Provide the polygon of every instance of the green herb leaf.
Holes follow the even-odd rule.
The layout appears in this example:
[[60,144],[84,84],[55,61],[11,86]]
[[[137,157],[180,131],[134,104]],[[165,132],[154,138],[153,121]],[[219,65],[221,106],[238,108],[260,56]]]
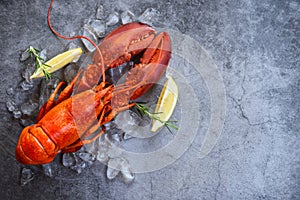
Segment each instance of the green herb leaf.
[[175,125],[169,122],[177,122],[175,121],[164,121],[160,119],[158,115],[162,113],[151,113],[148,108],[144,105],[137,103],[135,105],[137,109],[143,113],[144,114],[150,117],[150,118],[154,120],[158,120],[160,122],[172,133],[171,129],[169,128],[172,128],[176,130],[177,130],[180,128]]
[[52,67],[44,63],[46,61],[43,58],[38,55],[39,50],[31,46],[29,46],[29,48],[27,50],[30,54],[32,56],[35,58],[35,62],[36,72],[40,67],[43,72],[45,76],[46,80],[49,80],[53,75],[46,70],[47,69],[45,68]]

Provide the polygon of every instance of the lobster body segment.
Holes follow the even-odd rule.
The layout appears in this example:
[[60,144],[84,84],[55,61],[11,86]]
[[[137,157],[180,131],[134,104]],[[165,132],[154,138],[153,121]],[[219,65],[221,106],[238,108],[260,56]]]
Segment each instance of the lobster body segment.
[[[27,164],[39,164],[51,162],[60,151],[70,151],[69,148],[80,147],[83,145],[80,140],[85,134],[89,133],[89,129],[94,125],[95,121],[105,108],[104,108],[110,100],[111,87],[98,91],[96,91],[91,89],[75,95],[67,99],[53,108],[35,125],[26,127],[22,132],[16,150],[16,157],[19,162]],[[104,124],[104,121],[99,121],[100,125]]]
[[[135,105],[129,101],[136,99],[147,92],[151,87],[155,83],[160,79],[165,72],[171,56],[171,42],[168,34],[164,31],[155,37],[155,30],[151,27],[145,24],[134,22],[122,26],[111,32],[103,41],[99,46],[100,51],[103,57],[103,64],[97,51],[92,58],[93,63],[87,67],[85,72],[79,71],[73,80],[60,94],[55,101],[55,97],[63,83],[59,84],[49,99],[41,109],[38,115],[37,123],[31,126],[24,128],[20,136],[16,149],[16,157],[19,162],[25,164],[43,164],[51,162],[59,152],[75,152],[85,144],[92,142],[105,131],[104,124],[112,120],[120,112]],[[125,62],[132,60],[132,57],[143,52],[139,63],[135,64],[133,68],[129,70],[127,77],[124,83],[115,85],[103,81],[98,86],[97,84],[103,70],[98,67],[104,67],[105,70],[116,67]],[[71,97],[75,82],[79,83],[75,94]]]

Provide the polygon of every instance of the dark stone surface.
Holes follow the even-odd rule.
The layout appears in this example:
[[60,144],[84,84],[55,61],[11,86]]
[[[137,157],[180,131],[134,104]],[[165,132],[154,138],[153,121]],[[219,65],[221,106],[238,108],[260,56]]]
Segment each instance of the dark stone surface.
[[[40,48],[47,46],[49,58],[62,51],[68,42],[55,37],[47,27],[46,16],[49,0],[34,1],[0,0],[0,41],[1,46],[0,111],[0,176],[0,199],[300,199],[300,184],[299,104],[300,18],[300,4],[298,0],[234,1],[218,0],[164,1],[134,1],[130,0],[116,1],[55,1],[52,16],[54,27],[66,36],[81,29],[84,20],[95,14],[97,3],[102,3],[107,16],[113,10],[119,11],[127,8],[137,15],[141,14],[146,8],[151,7],[160,11],[159,21],[166,27],[177,30],[195,39],[208,51],[213,58],[223,79],[227,95],[226,119],[223,131],[218,143],[210,154],[201,160],[197,158],[197,149],[194,144],[174,163],[160,170],[136,175],[134,182],[130,184],[123,183],[120,179],[109,180],[104,177],[104,165],[95,165],[78,175],[68,169],[60,168],[56,177],[50,178],[38,173],[33,181],[22,187],[19,185],[20,166],[13,155],[18,136],[22,128],[6,109],[6,103],[11,97],[5,92],[10,86],[16,90],[22,80],[21,69],[24,65],[19,62],[20,53],[30,45]],[[16,103],[25,102],[26,95],[20,96]]]

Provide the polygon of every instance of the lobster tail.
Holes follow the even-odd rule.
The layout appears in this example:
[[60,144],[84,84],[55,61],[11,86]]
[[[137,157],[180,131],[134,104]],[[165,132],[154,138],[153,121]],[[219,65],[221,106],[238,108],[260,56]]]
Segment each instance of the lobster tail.
[[25,164],[43,164],[51,162],[55,157],[58,152],[56,146],[53,142],[45,133],[41,127],[37,125],[33,125],[33,126],[26,127],[22,132],[18,141],[17,147],[16,150],[16,158],[18,162]]

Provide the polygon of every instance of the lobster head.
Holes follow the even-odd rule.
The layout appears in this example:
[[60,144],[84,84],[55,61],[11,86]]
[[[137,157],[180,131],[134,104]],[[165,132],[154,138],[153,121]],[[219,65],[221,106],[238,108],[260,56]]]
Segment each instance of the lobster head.
[[34,124],[34,125],[24,128],[19,138],[16,150],[16,158],[18,162],[25,164],[43,164],[47,163],[52,162],[58,152],[58,148],[48,136],[43,129],[39,124]]

